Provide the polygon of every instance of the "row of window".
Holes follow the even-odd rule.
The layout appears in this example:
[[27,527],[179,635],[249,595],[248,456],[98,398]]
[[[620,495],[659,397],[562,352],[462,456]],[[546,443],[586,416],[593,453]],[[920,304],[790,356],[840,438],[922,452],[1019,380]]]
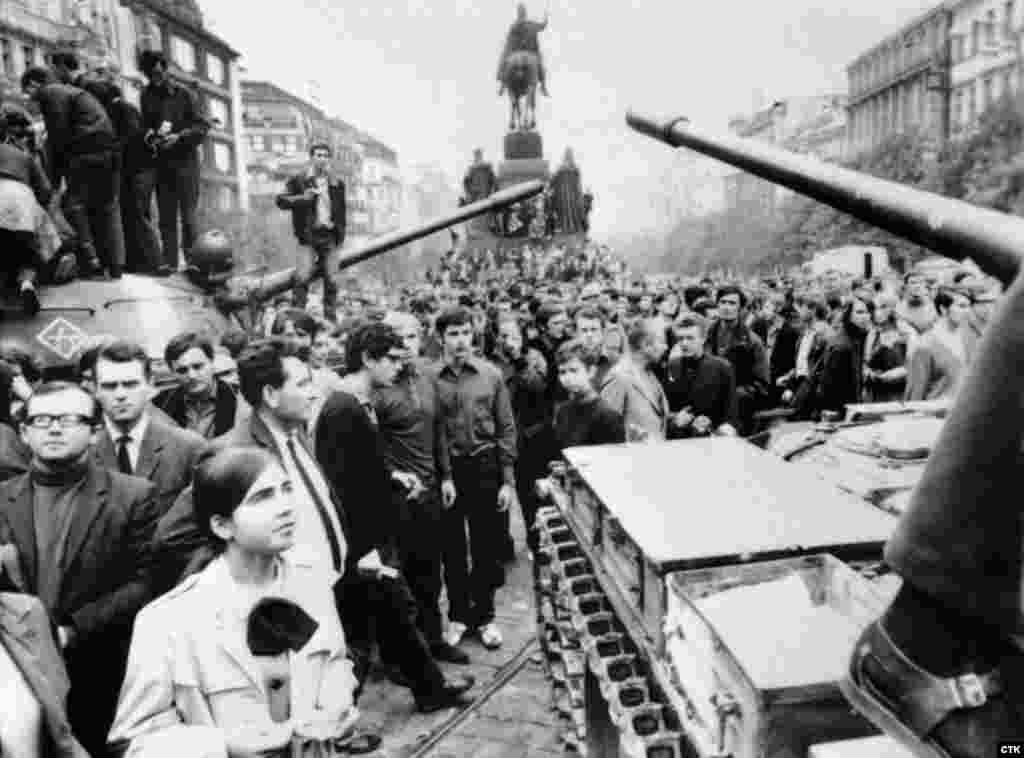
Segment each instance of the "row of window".
[[[229,66],[225,59],[210,51],[200,51],[192,41],[171,32],[167,37],[168,47],[165,51],[173,62],[185,72],[197,75],[212,83],[226,88],[230,86],[229,77]],[[164,31],[152,18],[141,12],[135,13],[136,38],[158,49],[165,49]]]
[[925,77],[919,77],[912,82],[871,99],[851,112],[848,125],[849,137],[857,145],[866,140],[871,142],[880,135],[899,132],[922,125],[927,121],[929,103],[928,98],[929,93]]
[[1016,75],[1014,67],[1010,66],[998,72],[991,73],[955,88],[952,99],[951,120],[953,125],[961,127],[971,125],[982,112],[1002,96],[1013,92],[1016,88]]
[[987,48],[994,48],[1002,43],[1015,42],[1015,0],[1005,0],[1002,11],[1002,17],[998,18],[995,10],[991,9],[986,12],[984,20],[976,19],[971,23],[970,34],[957,34],[952,36],[951,45],[951,56],[955,64],[972,58],[980,54]]
[[933,54],[940,42],[941,32],[940,22],[936,20],[926,27],[921,27],[907,33],[902,39],[876,51],[868,58],[852,69],[849,74],[850,92],[855,94],[869,88],[879,81],[890,78],[899,72],[926,61]]
[[266,138],[262,135],[250,135],[249,142],[251,149],[255,152],[271,152],[289,155],[293,155],[305,151],[305,141],[301,139],[296,135],[278,136]]

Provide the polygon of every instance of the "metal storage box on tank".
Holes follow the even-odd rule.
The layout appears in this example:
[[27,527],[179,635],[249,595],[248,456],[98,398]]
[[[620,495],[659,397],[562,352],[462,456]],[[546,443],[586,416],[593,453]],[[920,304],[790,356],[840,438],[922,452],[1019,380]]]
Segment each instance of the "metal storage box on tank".
[[826,554],[677,572],[669,576],[665,659],[677,686],[670,695],[687,715],[688,733],[711,754],[747,758],[804,758],[813,744],[871,736],[878,731],[849,707],[835,684],[860,631],[883,612],[899,584],[869,581],[834,557]]
[[[566,488],[574,493],[564,498],[562,512],[594,564],[594,572],[631,637],[649,657],[652,670],[685,722],[689,707],[688,682],[679,680],[666,655],[665,620],[669,613],[670,578],[679,572],[733,568],[755,570],[771,561],[798,560],[827,553],[849,563],[880,561],[882,548],[896,523],[893,517],[822,480],[813,472],[795,467],[741,439],[711,438],[694,440],[572,448],[564,452],[569,465]],[[816,741],[842,738],[847,733],[839,729],[835,738],[830,732]],[[769,709],[766,717],[781,718],[789,712]],[[765,755],[794,756],[783,749]],[[729,709],[725,690],[719,707]],[[758,753],[736,754],[736,758],[754,758]],[[748,725],[761,724],[761,719],[749,719]],[[844,566],[849,575],[860,579],[854,571]],[[752,745],[761,739],[750,735]],[[770,741],[760,746],[776,748]]]
[[564,454],[570,466],[567,478],[573,494],[564,505],[565,516],[596,564],[601,580],[611,588],[632,617],[622,620],[645,634],[658,651],[662,649],[661,626],[665,611],[664,578],[671,572],[828,552],[846,562],[880,560],[883,545],[895,525],[895,518],[822,480],[812,472],[793,466],[743,440],[720,438],[569,448]]

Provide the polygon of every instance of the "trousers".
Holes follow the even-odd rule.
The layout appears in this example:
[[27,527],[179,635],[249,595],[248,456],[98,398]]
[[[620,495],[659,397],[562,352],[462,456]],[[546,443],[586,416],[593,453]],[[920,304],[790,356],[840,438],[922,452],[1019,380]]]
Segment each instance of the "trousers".
[[439,605],[442,586],[442,514],[439,494],[435,487],[423,494],[418,502],[407,505],[399,530],[398,545],[399,559],[411,592],[416,602],[418,627],[430,644],[443,641],[442,616]]
[[98,257],[102,264],[109,268],[123,269],[125,262],[125,246],[120,207],[120,177],[119,156],[114,152],[69,157],[66,172],[67,187],[66,210],[65,214],[69,223],[73,228],[87,257]]
[[181,226],[180,245],[182,251],[187,252],[193,246],[198,235],[198,223],[197,216],[199,196],[199,179],[200,169],[198,157],[180,161],[159,163],[154,171],[145,173],[156,192],[162,250],[162,264],[177,270],[179,258],[179,221]]
[[404,577],[375,579],[359,576],[354,567],[349,567],[344,578],[335,586],[335,595],[341,620],[354,665],[354,670],[361,687],[369,671],[374,641],[380,646],[381,658],[395,665],[409,682],[414,693],[418,695],[428,695],[439,691],[444,686],[444,676],[431,654],[429,646],[417,624],[417,603]]
[[501,471],[496,452],[492,450],[473,457],[452,458],[452,473],[457,495],[454,506],[444,513],[444,574],[449,600],[449,618],[473,628],[490,623],[495,615],[494,598],[496,590],[504,584],[504,570],[501,553],[506,532],[504,517],[497,509],[497,497],[502,484]]
[[338,263],[341,247],[335,243],[337,238],[333,229],[314,228],[311,233],[309,246],[301,246],[296,266],[296,284],[293,290],[293,305],[297,308],[305,308],[308,300],[309,284],[315,276],[323,279],[323,304],[325,317],[332,321],[336,321],[336,314],[338,291],[337,277],[338,273]]
[[126,251],[126,267],[128,271],[136,273],[146,273],[156,271],[162,263],[160,245],[152,211],[154,180],[153,169],[142,171],[124,172],[121,179],[121,215]]

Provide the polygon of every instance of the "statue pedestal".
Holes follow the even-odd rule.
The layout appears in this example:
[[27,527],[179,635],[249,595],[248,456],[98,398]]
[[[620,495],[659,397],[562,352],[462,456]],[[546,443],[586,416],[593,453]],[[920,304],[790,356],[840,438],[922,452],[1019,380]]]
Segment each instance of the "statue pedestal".
[[503,189],[516,184],[535,179],[545,181],[549,180],[550,174],[548,162],[542,159],[516,159],[503,161],[499,166],[498,177],[499,187]]
[[537,131],[514,131],[506,134],[504,140],[504,159],[509,160],[516,160],[531,159],[538,160],[543,158],[543,146],[541,136]]

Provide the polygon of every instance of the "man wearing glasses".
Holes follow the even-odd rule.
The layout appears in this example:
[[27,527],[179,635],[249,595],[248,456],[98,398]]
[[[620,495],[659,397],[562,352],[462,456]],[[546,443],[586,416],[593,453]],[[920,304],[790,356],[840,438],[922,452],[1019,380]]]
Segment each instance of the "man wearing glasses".
[[29,472],[0,484],[0,554],[7,577],[24,593],[37,596],[53,621],[71,680],[68,708],[71,727],[89,754],[103,755],[107,731],[112,721],[135,614],[150,598],[146,553],[157,515],[153,484],[104,469],[94,459],[91,448],[92,436],[100,420],[100,409],[94,397],[75,383],[52,382],[39,386],[27,402],[22,434],[33,455]]

